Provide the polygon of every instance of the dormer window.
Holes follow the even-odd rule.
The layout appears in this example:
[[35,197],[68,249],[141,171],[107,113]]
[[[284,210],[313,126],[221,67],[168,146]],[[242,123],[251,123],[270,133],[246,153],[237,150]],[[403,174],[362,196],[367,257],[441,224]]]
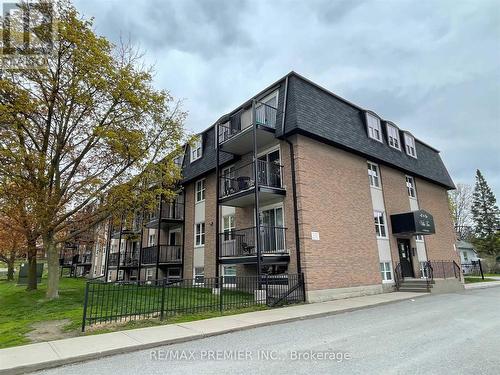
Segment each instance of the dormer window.
[[414,137],[409,134],[405,133],[404,137],[405,141],[406,154],[412,157],[417,158],[416,150],[415,145],[415,141]]
[[367,126],[368,130],[368,136],[371,138],[380,142],[384,142],[382,140],[382,136],[380,120],[379,118],[369,113],[366,113]]
[[400,140],[399,131],[395,126],[388,123],[387,124],[387,136],[389,145],[394,148],[398,150],[401,150],[401,144]]
[[194,142],[193,143],[191,147],[191,156],[190,161],[193,162],[201,158],[202,154],[202,140],[200,135],[200,138]]

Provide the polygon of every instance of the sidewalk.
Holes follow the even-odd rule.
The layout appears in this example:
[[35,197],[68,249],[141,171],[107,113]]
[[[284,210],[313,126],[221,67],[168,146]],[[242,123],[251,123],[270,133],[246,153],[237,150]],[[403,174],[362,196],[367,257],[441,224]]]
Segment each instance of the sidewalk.
[[483,282],[479,282],[475,283],[465,284],[465,288],[466,290],[477,289],[481,289],[485,288],[494,287],[500,286],[500,278],[494,277],[489,277],[487,278],[492,278],[499,281]]
[[136,329],[97,335],[84,336],[22,346],[4,349],[0,350],[0,374],[18,374],[87,360],[100,358],[106,356],[164,345],[188,341],[215,335],[263,326],[336,314],[424,296],[429,293],[394,292],[319,303],[299,305],[208,319],[184,323]]

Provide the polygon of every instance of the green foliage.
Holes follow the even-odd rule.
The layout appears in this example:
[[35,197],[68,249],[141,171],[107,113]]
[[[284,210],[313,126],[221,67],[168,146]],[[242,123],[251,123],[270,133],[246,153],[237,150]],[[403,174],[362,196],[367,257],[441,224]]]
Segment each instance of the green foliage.
[[[153,71],[142,64],[140,54],[127,44],[114,45],[105,38],[95,34],[92,21],[82,17],[68,1],[62,0],[54,3],[56,8],[54,50],[47,58],[46,68],[26,70],[3,70],[0,79],[0,192],[0,208],[12,206],[10,201],[21,201],[24,206],[21,211],[29,216],[36,235],[42,238],[50,260],[57,256],[56,243],[67,240],[70,225],[77,221],[81,224],[70,235],[78,235],[110,216],[130,208],[151,206],[158,195],[172,196],[174,187],[181,174],[171,160],[181,153],[184,136],[183,124],[186,114],[168,92],[154,88]],[[49,274],[49,289],[53,296],[57,296],[57,282]],[[49,261],[49,269],[56,268],[56,263]]]
[[496,199],[492,191],[481,172],[477,169],[476,176],[476,182],[473,197],[472,209],[471,209],[475,226],[475,236],[474,243],[480,252],[492,255],[500,254],[500,212],[496,204]]

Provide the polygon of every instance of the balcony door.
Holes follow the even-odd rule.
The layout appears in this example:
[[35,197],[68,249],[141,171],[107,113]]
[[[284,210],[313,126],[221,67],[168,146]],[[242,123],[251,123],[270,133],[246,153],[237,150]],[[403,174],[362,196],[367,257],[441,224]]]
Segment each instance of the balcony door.
[[279,149],[269,153],[259,156],[257,161],[258,167],[258,174],[259,184],[265,186],[276,187],[280,188],[281,186],[280,152]]
[[285,248],[285,241],[283,211],[283,207],[273,207],[275,208],[263,209],[260,214],[260,244],[262,252],[269,253],[284,252]]

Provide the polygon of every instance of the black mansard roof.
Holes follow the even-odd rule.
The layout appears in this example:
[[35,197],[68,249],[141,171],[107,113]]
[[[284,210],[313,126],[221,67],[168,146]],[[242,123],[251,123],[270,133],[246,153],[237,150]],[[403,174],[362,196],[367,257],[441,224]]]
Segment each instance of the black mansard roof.
[[[363,156],[373,161],[388,165],[439,184],[449,189],[454,189],[454,184],[437,150],[417,139],[415,141],[417,159],[407,155],[404,149],[404,132],[400,130],[400,138],[403,146],[401,152],[387,145],[386,120],[382,120],[383,143],[379,142],[368,137],[366,128],[365,117],[366,110],[338,96],[292,71],[284,77],[255,96],[257,99],[276,89],[279,89],[278,113],[282,113],[287,77],[288,81],[285,122],[282,128],[281,114],[277,116],[276,137],[285,137],[298,133]],[[203,157],[190,164],[189,146],[184,159],[183,173],[185,182],[206,174],[215,168],[216,157],[214,125],[202,132],[203,146]],[[230,161],[232,156],[221,153],[221,163]],[[248,101],[223,118],[238,112],[241,109],[249,105]]]

